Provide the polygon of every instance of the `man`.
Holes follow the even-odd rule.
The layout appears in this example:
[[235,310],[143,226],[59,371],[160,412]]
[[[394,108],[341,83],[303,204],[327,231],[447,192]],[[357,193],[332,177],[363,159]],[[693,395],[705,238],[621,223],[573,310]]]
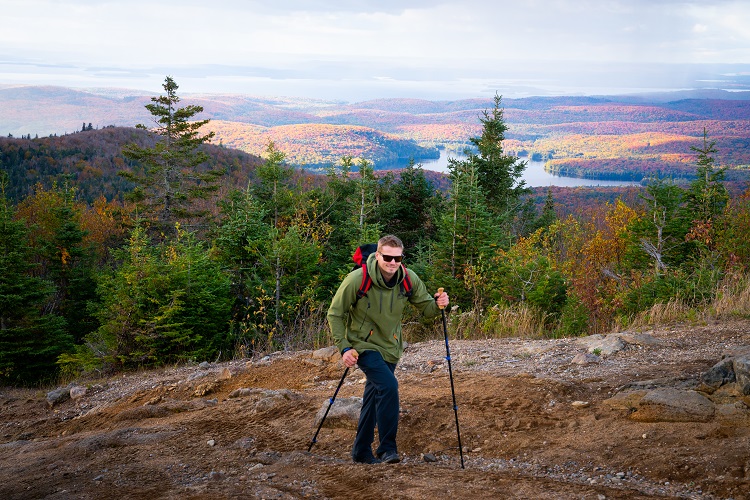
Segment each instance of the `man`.
[[[365,296],[358,300],[357,293],[364,277],[362,268],[353,271],[344,279],[333,299],[327,315],[332,334],[346,366],[351,367],[357,364],[365,374],[367,381],[365,386],[357,433],[351,453],[354,462],[371,464],[380,462],[395,463],[400,461],[396,443],[399,414],[398,383],[394,374],[396,366],[403,352],[403,343],[401,335],[401,317],[408,300],[427,318],[436,317],[449,303],[448,295],[444,292],[434,297],[429,294],[424,284],[415,273],[407,270],[401,263],[403,256],[403,244],[397,236],[389,235],[378,240],[377,251],[369,256],[366,263],[368,276],[372,277],[372,285]],[[379,444],[375,457],[372,450],[376,425],[378,430]],[[406,291],[402,284],[408,271],[412,290]]]

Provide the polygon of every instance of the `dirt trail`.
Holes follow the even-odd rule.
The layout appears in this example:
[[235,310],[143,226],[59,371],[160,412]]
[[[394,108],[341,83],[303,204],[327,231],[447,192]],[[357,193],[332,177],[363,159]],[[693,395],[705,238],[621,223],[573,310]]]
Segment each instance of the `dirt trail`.
[[[403,407],[398,441],[403,460],[400,464],[368,466],[350,463],[349,450],[355,430],[343,427],[323,427],[311,454],[306,451],[315,430],[314,415],[331,395],[343,371],[340,364],[313,360],[310,352],[278,353],[265,359],[135,373],[87,383],[87,395],[48,408],[44,392],[0,387],[0,498],[340,498],[581,498],[585,499],[620,498],[750,498],[750,400],[730,393],[716,393],[726,411],[704,422],[639,422],[606,402],[626,385],[695,387],[700,376],[730,348],[750,344],[750,322],[739,321],[698,327],[676,327],[649,333],[659,342],[648,346],[632,346],[590,365],[571,365],[572,357],[586,350],[576,339],[451,341],[451,350],[466,469],[460,469],[454,416],[442,341],[425,342],[410,346],[397,371]],[[363,375],[357,370],[347,378],[338,398],[361,396]],[[240,388],[253,389],[238,398],[229,395]],[[424,462],[423,454],[434,454],[437,462]]]

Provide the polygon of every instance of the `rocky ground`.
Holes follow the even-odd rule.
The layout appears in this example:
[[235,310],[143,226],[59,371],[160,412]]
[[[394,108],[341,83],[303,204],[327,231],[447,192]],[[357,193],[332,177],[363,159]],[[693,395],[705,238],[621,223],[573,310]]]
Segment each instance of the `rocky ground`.
[[[732,372],[733,365],[740,370],[750,354],[750,321],[734,321],[698,326],[681,326],[583,339],[451,341],[450,345],[465,469],[461,468],[444,341],[411,344],[398,368],[402,407],[399,443],[402,460],[399,464],[360,465],[351,463],[348,452],[355,432],[352,418],[331,413],[311,452],[306,452],[316,428],[316,413],[325,408],[344,370],[338,358],[325,352],[277,353],[266,358],[126,374],[94,381],[81,381],[56,392],[0,387],[0,498],[374,498],[580,498],[584,499],[629,498],[750,499],[750,398],[743,395],[743,377]],[[334,409],[356,401],[363,389],[363,373],[354,370],[344,381]]]

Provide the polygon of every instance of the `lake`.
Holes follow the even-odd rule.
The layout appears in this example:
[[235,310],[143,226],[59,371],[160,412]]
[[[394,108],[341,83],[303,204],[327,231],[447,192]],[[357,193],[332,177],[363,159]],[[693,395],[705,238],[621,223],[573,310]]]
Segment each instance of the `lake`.
[[[563,186],[565,187],[588,186],[617,186],[640,185],[636,182],[600,180],[583,178],[562,176],[551,174],[545,171],[543,161],[529,161],[525,170],[522,177],[528,187],[534,187]],[[417,162],[426,170],[430,170],[447,173],[448,171],[448,158],[455,158],[460,160],[466,158],[463,154],[441,149],[439,158],[424,160]],[[398,168],[406,167],[405,163]]]

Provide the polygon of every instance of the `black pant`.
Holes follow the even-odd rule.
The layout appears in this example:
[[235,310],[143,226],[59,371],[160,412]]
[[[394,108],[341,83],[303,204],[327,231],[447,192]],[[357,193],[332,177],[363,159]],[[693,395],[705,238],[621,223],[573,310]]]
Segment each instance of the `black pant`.
[[360,369],[365,373],[367,379],[363,396],[363,405],[360,415],[357,432],[352,451],[352,457],[361,459],[372,456],[372,445],[374,441],[374,431],[377,424],[379,439],[377,455],[387,452],[397,452],[396,439],[399,415],[399,406],[398,383],[394,374],[396,364],[386,362],[378,351],[368,351],[360,353],[357,363]]

